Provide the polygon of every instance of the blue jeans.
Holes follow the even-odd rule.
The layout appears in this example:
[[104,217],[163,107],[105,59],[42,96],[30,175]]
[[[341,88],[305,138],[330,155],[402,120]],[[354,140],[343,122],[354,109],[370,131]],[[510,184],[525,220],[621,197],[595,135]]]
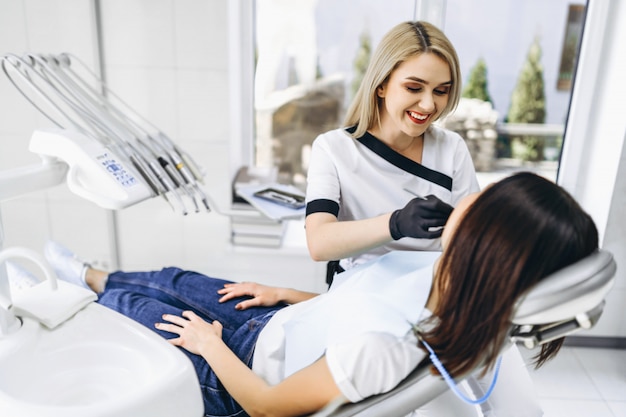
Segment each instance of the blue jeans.
[[[217,291],[230,281],[213,278],[191,271],[185,271],[178,268],[165,268],[159,271],[143,272],[117,272],[110,274],[105,290],[100,296],[98,302],[144,325],[167,339],[176,337],[175,334],[155,329],[154,324],[162,321],[162,314],[180,315],[185,310],[191,310],[209,322],[217,320],[223,325],[223,340],[232,351],[251,368],[255,344],[260,332],[276,311],[286,305],[282,304],[274,307],[256,307],[244,310],[236,310],[235,306],[241,299],[219,303]],[[228,393],[204,359],[181,348],[193,363],[199,380],[204,402],[205,416],[243,416],[247,415]]]

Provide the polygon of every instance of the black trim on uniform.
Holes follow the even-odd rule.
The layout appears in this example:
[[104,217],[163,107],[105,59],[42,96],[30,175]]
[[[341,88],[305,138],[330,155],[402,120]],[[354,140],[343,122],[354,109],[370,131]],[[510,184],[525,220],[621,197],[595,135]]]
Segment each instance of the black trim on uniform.
[[[367,131],[363,136],[356,139],[369,149],[390,163],[405,171],[438,185],[452,192],[452,187],[453,179],[447,175],[437,171],[428,168],[398,153]],[[356,130],[356,126],[345,129],[351,134]]]
[[325,199],[317,199],[307,203],[306,208],[306,216],[313,213],[322,212],[333,214],[336,218],[339,213],[339,204],[333,200]]

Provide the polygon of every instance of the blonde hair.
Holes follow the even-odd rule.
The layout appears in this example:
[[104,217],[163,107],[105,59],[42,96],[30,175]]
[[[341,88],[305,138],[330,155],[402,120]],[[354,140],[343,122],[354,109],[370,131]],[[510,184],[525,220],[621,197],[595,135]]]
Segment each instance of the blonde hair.
[[445,61],[450,69],[452,83],[450,87],[448,103],[438,118],[443,117],[455,109],[460,98],[461,90],[461,77],[458,56],[452,44],[442,31],[430,23],[418,21],[419,22],[404,22],[394,27],[384,36],[374,53],[362,81],[348,110],[344,120],[344,126],[357,126],[352,137],[360,137],[371,127],[380,121],[379,99],[376,92],[378,87],[382,85],[399,65],[410,58],[425,53],[433,53]]

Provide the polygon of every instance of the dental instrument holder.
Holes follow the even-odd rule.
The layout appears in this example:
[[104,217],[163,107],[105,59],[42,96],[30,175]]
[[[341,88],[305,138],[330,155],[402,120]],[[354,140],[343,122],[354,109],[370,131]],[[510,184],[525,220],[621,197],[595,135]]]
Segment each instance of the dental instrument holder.
[[96,140],[75,131],[60,129],[35,130],[29,143],[29,150],[46,157],[54,157],[68,164],[67,183],[70,190],[79,196],[91,201],[104,208],[116,210],[130,206],[150,198],[155,195],[150,188],[132,166],[110,149],[106,148]]
[[[117,174],[116,180],[125,182],[130,179],[118,177],[135,169],[133,179],[149,189],[153,196],[161,196],[174,210],[185,215],[189,212],[185,201],[192,203],[196,213],[201,211],[200,205],[204,206],[206,212],[212,212],[209,196],[199,187],[205,172],[194,161],[167,136],[110,90],[106,84],[78,58],[65,53],[59,55],[41,54],[27,54],[23,56],[10,53],[1,57],[0,62],[3,70],[11,82],[28,101],[57,127],[87,136],[121,159],[114,160],[115,165],[108,165],[109,174]],[[68,180],[71,190],[105,208],[119,209],[139,201],[143,198],[132,198],[110,199],[103,197],[100,187],[96,190],[89,187],[100,183],[96,169],[71,170]],[[83,71],[90,76],[88,81],[72,69],[73,62],[80,65]],[[127,165],[123,171],[118,170],[120,162]],[[83,171],[79,178],[74,176],[78,171]],[[79,158],[83,164],[85,158]]]
[[[9,301],[8,311],[16,317],[32,319],[51,329],[56,327],[70,318],[90,303],[96,300],[97,296],[94,292],[66,282],[57,280],[55,275],[45,260],[35,252],[26,248],[12,247],[0,251],[0,264],[4,270],[4,262],[10,258],[24,258],[36,264],[43,272],[46,280],[31,287],[20,290]],[[3,281],[0,285],[9,284],[5,274],[5,278],[0,277]],[[10,289],[7,295],[11,296]],[[11,328],[11,332],[17,330]]]

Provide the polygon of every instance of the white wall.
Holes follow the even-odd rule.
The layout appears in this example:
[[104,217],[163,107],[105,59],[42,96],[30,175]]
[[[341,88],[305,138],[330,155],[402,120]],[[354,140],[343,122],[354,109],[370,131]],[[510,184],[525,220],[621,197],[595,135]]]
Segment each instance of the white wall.
[[[107,0],[101,2],[102,37],[104,72],[109,86],[113,91],[185,149],[206,171],[204,188],[222,209],[227,208],[230,200],[230,138],[228,33],[228,0]],[[176,213],[161,199],[153,199],[119,212],[104,210],[73,195],[63,184],[50,191],[35,193],[0,204],[6,239],[3,246],[24,246],[40,251],[45,241],[50,238],[60,241],[84,257],[106,267],[119,267],[126,270],[156,268],[173,265],[235,280],[253,280],[320,291],[324,289],[323,265],[312,262],[303,247],[285,251],[234,249],[228,243],[230,231],[228,218],[215,213],[191,213],[185,217]],[[82,0],[16,0],[0,2],[0,53],[40,52],[45,53],[71,52],[96,70],[98,61],[93,3]],[[2,75],[0,81],[0,169],[36,163],[39,159],[27,151],[28,141],[34,129],[50,126]]]
[[[600,322],[590,335],[604,335],[626,337],[626,220],[626,216],[624,212],[626,208],[626,146],[623,146],[610,211],[607,228],[603,244],[605,248],[613,253],[618,264],[617,281],[615,286],[607,301],[607,308]],[[625,136],[622,143],[626,143]]]

